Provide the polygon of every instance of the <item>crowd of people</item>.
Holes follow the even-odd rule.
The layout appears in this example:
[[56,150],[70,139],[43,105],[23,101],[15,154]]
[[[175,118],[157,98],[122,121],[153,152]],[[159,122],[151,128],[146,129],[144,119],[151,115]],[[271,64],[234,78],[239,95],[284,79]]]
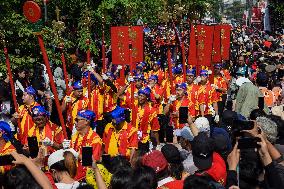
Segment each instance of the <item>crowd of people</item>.
[[[165,49],[162,42],[164,28],[152,29],[145,24],[145,62],[138,62],[132,74],[127,67],[112,65],[110,55],[111,47],[107,53],[107,71],[103,73],[100,65],[93,60],[89,65],[83,53],[75,49],[70,51],[71,62],[68,67],[69,84],[67,86],[61,66],[52,66],[53,76],[61,107],[57,109],[54,102],[54,98],[44,64],[37,64],[32,71],[18,67],[13,77],[15,84],[16,98],[19,109],[15,111],[8,75],[3,74],[0,86],[1,119],[0,124],[0,187],[5,188],[39,188],[78,189],[82,188],[115,189],[220,189],[224,188],[233,189],[279,189],[284,188],[284,65],[284,33],[268,33],[245,27],[233,28],[229,61],[224,61],[214,64],[211,71],[205,67],[198,69],[190,65],[186,65],[186,78],[183,74],[182,61],[177,42],[172,44],[172,67],[173,79],[169,76]],[[58,112],[64,115],[65,129],[61,127]],[[120,69],[125,69],[125,78],[121,83]],[[173,41],[178,38],[172,28]]]

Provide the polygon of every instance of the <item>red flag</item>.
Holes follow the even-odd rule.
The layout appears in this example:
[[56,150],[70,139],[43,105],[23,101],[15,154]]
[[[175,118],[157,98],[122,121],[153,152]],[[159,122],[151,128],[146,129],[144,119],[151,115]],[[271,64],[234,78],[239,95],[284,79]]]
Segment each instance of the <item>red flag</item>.
[[214,39],[213,44],[212,61],[214,63],[220,63],[221,61],[221,25],[215,25],[214,28]]
[[196,26],[197,32],[196,31],[197,36],[197,40],[198,42],[197,47],[197,51],[198,65],[207,66],[209,67],[211,65],[212,51],[213,45],[213,41],[214,27],[209,26],[205,25],[198,25]]
[[221,54],[222,60],[229,60],[230,58],[230,40],[231,30],[231,26],[229,25],[222,25],[221,28]]
[[192,24],[190,32],[190,43],[188,57],[188,64],[191,65],[192,65],[196,66],[197,64],[197,56],[196,56],[197,54],[196,49],[197,51],[196,46],[196,36],[195,31],[196,33],[195,29],[196,29],[194,25]]
[[144,56],[143,49],[144,51],[143,42],[143,27],[141,26],[134,26],[130,28],[130,27],[126,26],[122,26],[120,27],[112,27],[111,30],[111,36],[112,56],[112,60],[113,64],[118,64],[122,65],[125,64],[129,64],[129,39],[131,39],[132,45],[132,62],[139,62],[143,61]]

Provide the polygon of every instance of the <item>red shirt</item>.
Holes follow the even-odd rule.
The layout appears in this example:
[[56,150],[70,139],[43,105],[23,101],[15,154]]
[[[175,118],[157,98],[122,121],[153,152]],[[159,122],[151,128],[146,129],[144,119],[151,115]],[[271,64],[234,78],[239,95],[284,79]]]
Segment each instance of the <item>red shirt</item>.
[[[71,148],[72,148],[81,155],[82,155],[82,147],[89,146],[91,146],[93,149],[93,156],[95,160],[99,160],[101,156],[102,152],[102,141],[98,134],[90,128],[89,127],[89,131],[83,136],[77,132],[72,136],[71,141]],[[80,180],[86,177],[86,167],[83,167],[81,161],[79,161],[78,165],[77,174],[75,178],[76,180]]]
[[[224,78],[220,76],[216,76],[218,77],[214,77],[214,84],[217,85],[218,88],[226,89],[227,91],[227,84]],[[217,101],[221,101],[222,100],[221,96],[223,95],[221,94],[226,94],[226,92],[222,92],[224,93],[216,91],[217,94],[216,94],[219,100]]]
[[40,106],[41,105],[36,102],[33,103],[33,104],[29,106],[25,105],[21,105],[19,108],[19,113],[22,118],[21,120],[21,124],[18,128],[18,138],[23,145],[25,141],[24,141],[23,137],[27,135],[28,133],[26,132],[30,130],[29,129],[33,127],[34,123],[32,119],[31,112],[32,108],[36,106]]
[[138,134],[139,140],[143,143],[145,143],[149,141],[150,137],[150,132],[153,131],[158,131],[160,128],[159,122],[157,116],[157,109],[151,106],[150,103],[146,103],[143,107],[139,105],[138,107],[136,106],[134,111],[135,115],[134,114],[134,119],[136,122],[135,126],[138,130],[139,133],[141,133],[141,135]]
[[[44,127],[41,133],[40,132],[38,127],[34,124],[32,128],[28,131],[26,137],[25,135],[23,139],[24,143],[22,143],[26,145],[28,144],[27,139],[29,137],[36,136],[40,147],[42,145],[42,141],[46,138],[48,138],[52,141],[58,143],[56,144],[60,144],[63,142],[64,138],[63,132],[61,128],[61,127],[58,126],[50,121],[48,121]],[[56,151],[55,149],[49,146],[47,149],[49,154],[54,153],[52,152]]]
[[[170,112],[179,112],[179,108],[182,107],[188,107],[188,113],[193,117],[195,117],[196,114],[195,105],[188,97],[184,97],[180,100],[177,100],[172,104],[170,108]],[[174,116],[171,116],[171,124],[174,125],[175,129],[182,129],[184,126],[184,124],[180,124],[179,122],[179,118]]]
[[[219,99],[215,89],[211,86],[210,82],[207,82],[207,84],[203,85],[200,84],[199,86],[198,95],[198,106],[203,105],[201,104],[205,105],[204,115],[206,115],[211,114],[211,113],[208,106],[213,104],[214,102],[218,102]],[[201,115],[201,113],[199,110],[198,115]]]

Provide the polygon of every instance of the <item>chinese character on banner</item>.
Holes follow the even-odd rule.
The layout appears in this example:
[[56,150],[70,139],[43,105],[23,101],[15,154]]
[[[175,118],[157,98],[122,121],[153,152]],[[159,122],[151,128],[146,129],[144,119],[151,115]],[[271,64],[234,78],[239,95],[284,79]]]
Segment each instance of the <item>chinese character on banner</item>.
[[208,66],[208,68],[211,64],[212,52],[213,47],[213,43],[214,27],[205,25],[198,25],[196,26],[197,44],[197,49],[198,65],[204,66]]
[[188,56],[188,64],[191,65],[197,65],[196,43],[196,29],[194,25],[192,24],[190,32],[190,44]]
[[130,64],[129,59],[129,40],[131,40],[132,46],[132,61],[135,62],[139,62],[143,61],[143,51],[144,47],[143,46],[143,27],[141,26],[136,26],[130,27],[126,26],[123,26],[119,27],[111,27],[111,38],[112,56],[112,60],[113,64],[119,64],[121,65],[126,64]]
[[261,21],[262,13],[261,12],[261,8],[257,7],[253,7],[252,10],[252,15],[251,22],[254,23],[260,23]]
[[214,39],[213,43],[212,58],[212,62],[215,63],[220,63],[222,59],[221,56],[221,25],[216,25],[211,27],[214,27]]
[[230,58],[230,44],[231,26],[227,24],[225,25],[221,25],[221,29],[220,33],[221,39],[221,56],[222,60],[229,60]]

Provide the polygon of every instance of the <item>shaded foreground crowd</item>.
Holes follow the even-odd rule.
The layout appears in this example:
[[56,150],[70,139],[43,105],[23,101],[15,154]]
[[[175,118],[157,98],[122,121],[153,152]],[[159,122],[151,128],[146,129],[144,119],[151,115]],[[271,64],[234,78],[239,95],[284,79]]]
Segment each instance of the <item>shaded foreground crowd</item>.
[[[284,188],[284,124],[284,104],[284,35],[279,33],[269,34],[248,28],[232,30],[231,60],[215,64],[212,72],[203,66],[198,74],[195,67],[187,66],[185,79],[182,72],[181,58],[173,57],[173,80],[169,79],[164,56],[160,50],[145,58],[146,62],[137,63],[135,74],[129,74],[129,68],[109,64],[107,73],[101,73],[99,66],[93,62],[90,66],[86,66],[86,60],[78,52],[71,54],[72,63],[69,69],[70,86],[66,86],[61,67],[52,69],[61,106],[59,111],[63,113],[67,132],[66,137],[60,124],[48,78],[43,65],[38,65],[32,72],[19,68],[14,76],[17,102],[20,106],[18,112],[14,112],[8,76],[3,78],[0,87],[1,118],[0,125],[0,185],[4,188],[44,188],[73,189],[77,188],[120,189],[209,189],[236,188],[247,189],[254,188],[279,189]],[[121,69],[125,69],[126,79],[121,84],[119,75]],[[146,35],[152,35],[149,27]],[[130,97],[134,89],[134,100]],[[90,81],[91,91],[87,87]],[[172,51],[178,52],[173,46]]]

